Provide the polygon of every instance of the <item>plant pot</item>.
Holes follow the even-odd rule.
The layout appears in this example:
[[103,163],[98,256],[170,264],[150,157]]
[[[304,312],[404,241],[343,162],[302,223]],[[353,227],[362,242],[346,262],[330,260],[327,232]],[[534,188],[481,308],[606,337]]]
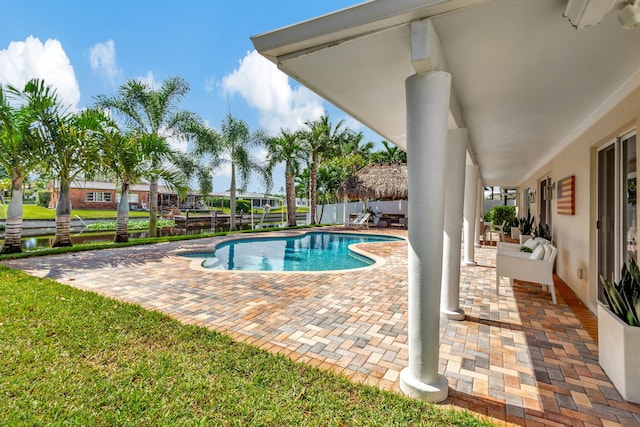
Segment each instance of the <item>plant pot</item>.
[[518,240],[520,235],[520,230],[516,227],[511,227],[510,234],[511,232],[511,238],[514,240]]
[[627,402],[640,403],[640,365],[637,360],[640,353],[640,327],[629,326],[614,314],[606,305],[598,302],[598,313],[599,363],[618,391]]
[[531,238],[531,236],[526,234],[520,234],[519,236],[519,240],[521,245],[525,243],[525,242]]

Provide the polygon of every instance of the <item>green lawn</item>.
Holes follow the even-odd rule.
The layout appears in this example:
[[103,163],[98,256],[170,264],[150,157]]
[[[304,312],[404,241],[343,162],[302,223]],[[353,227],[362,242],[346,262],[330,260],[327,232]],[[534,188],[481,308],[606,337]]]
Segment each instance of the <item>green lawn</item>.
[[[30,204],[25,204],[23,207],[23,219],[55,219],[55,209],[50,209]],[[116,219],[117,210],[86,210],[72,209],[72,216],[77,215],[83,219]],[[142,211],[130,211],[129,216],[136,218],[148,218],[148,212]],[[1,211],[0,212],[0,218],[4,218]]]
[[[23,219],[55,219],[55,209],[50,209],[31,204],[25,204],[23,207]],[[72,216],[77,215],[83,219],[116,219],[116,210],[86,210],[72,209]],[[149,213],[145,211],[129,211],[129,218],[148,218]],[[7,206],[5,204],[4,210],[0,210],[0,219],[5,219],[6,211]],[[284,208],[279,209],[274,209],[270,212],[275,213],[284,212]],[[308,212],[308,208],[299,208],[297,212]],[[222,211],[227,214],[229,213],[229,209],[227,208]],[[261,213],[261,211],[256,211],[256,213]]]
[[464,412],[448,410],[371,387],[353,384],[343,378],[232,340],[226,336],[198,327],[182,325],[162,314],[69,287],[47,279],[38,279],[0,265],[0,410],[3,425],[85,425],[100,426],[123,425],[250,425],[273,426],[409,425],[458,426],[491,425]]

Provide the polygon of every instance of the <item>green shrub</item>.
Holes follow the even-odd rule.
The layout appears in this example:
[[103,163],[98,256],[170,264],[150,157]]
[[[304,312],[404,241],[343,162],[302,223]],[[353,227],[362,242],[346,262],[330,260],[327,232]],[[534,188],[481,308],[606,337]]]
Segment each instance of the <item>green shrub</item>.
[[230,206],[230,201],[228,198],[224,198],[215,196],[206,196],[204,197],[203,198],[204,202],[209,206],[216,208],[229,208]]
[[[230,208],[230,199],[228,198],[206,196],[203,199],[206,204],[211,207],[216,208]],[[251,201],[242,199],[236,199],[236,213],[249,213],[251,209]]]
[[498,205],[500,206],[495,206],[485,214],[485,219],[495,225],[501,225],[505,220],[506,222],[504,229],[505,232],[510,232],[511,226],[516,218],[516,210],[515,206],[506,206]]
[[240,199],[236,200],[236,213],[242,213],[240,212],[249,213],[251,209],[251,201],[249,200]]
[[41,190],[36,192],[36,203],[38,206],[48,208],[51,201],[52,196],[52,192],[47,190]]

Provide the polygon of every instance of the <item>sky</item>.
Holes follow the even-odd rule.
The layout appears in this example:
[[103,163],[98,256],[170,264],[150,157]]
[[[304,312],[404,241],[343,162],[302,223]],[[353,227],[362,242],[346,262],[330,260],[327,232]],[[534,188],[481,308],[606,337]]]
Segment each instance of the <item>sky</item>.
[[[261,128],[275,134],[282,128],[294,130],[302,127],[305,121],[316,119],[326,111],[334,124],[344,119],[348,127],[365,135],[364,140],[379,143],[382,138],[285,75],[254,50],[250,37],[358,4],[358,0],[293,1],[289,0],[267,1],[262,0],[234,1],[205,0],[167,1],[114,0],[106,2],[70,0],[6,1],[2,8],[2,24],[0,28],[0,84],[8,83],[19,87],[32,78],[41,78],[56,87],[61,98],[75,110],[92,105],[95,96],[101,94],[115,94],[119,86],[129,79],[136,78],[158,87],[166,78],[179,75],[190,84],[191,89],[179,107],[195,112],[209,125],[218,130],[227,112],[246,121],[252,131]],[[229,186],[229,166],[215,172],[213,183],[214,191],[226,191]],[[284,185],[284,168],[276,168],[272,192],[279,192]],[[248,185],[248,191],[264,192],[265,188],[256,176]],[[185,150],[189,148],[177,143],[176,148]]]

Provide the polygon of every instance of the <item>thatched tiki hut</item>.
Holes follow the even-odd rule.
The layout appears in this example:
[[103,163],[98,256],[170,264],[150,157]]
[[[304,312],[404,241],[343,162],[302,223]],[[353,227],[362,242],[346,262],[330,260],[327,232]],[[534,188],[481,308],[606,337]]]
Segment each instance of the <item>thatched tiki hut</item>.
[[378,163],[368,165],[361,169],[341,183],[338,189],[338,195],[346,200],[363,200],[366,209],[367,201],[371,199],[378,200],[403,200],[408,198],[408,182],[407,167],[406,163]]

